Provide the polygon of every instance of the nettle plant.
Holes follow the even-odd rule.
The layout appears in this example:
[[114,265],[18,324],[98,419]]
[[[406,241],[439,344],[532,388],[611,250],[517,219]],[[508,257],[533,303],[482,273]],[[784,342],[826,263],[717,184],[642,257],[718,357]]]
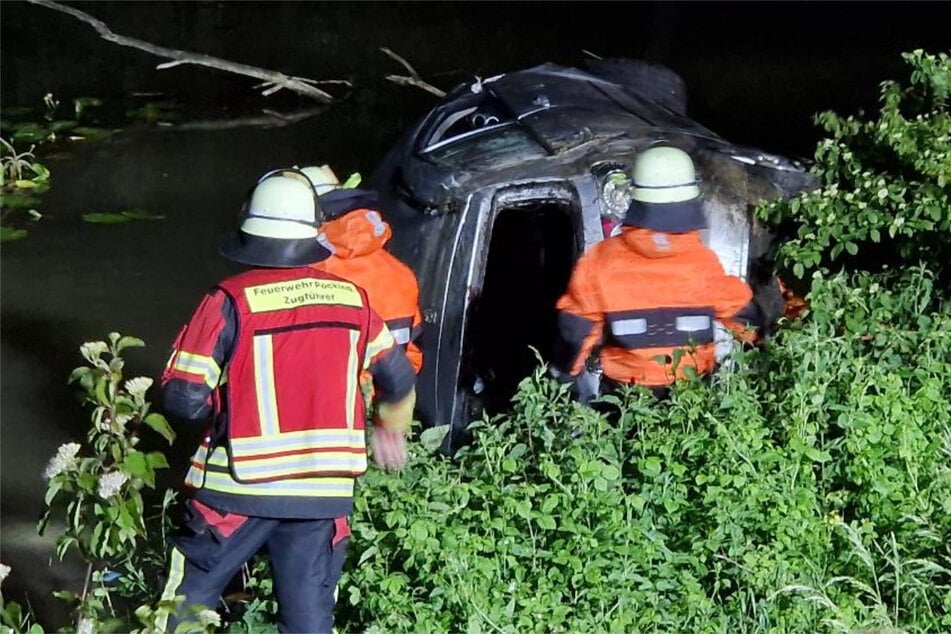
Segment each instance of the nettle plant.
[[[92,406],[91,424],[83,442],[73,442],[62,445],[46,466],[44,476],[48,482],[45,497],[46,509],[37,527],[41,535],[51,524],[62,530],[56,542],[56,554],[61,559],[70,551],[76,551],[87,564],[85,584],[80,592],[60,591],[56,596],[75,605],[77,631],[99,630],[119,617],[112,600],[113,591],[126,598],[150,594],[149,582],[141,571],[148,534],[143,490],[155,487],[156,471],[168,466],[163,451],[142,451],[139,447],[141,433],[148,428],[171,444],[176,436],[165,418],[151,409],[145,396],[153,381],[146,377],[123,379],[124,350],[145,345],[140,339],[111,332],[107,340],[84,343],[79,350],[88,364],[75,369],[69,378],[82,388],[85,403]],[[174,499],[174,493],[166,493],[157,517],[161,532],[165,530],[165,511]]]
[[908,87],[892,80],[881,83],[880,107],[876,117],[866,120],[853,116],[844,117],[833,112],[822,112],[815,120],[830,136],[818,144],[812,170],[821,186],[790,200],[760,205],[759,217],[773,224],[791,226],[792,237],[781,248],[781,256],[799,278],[808,269],[828,264],[846,254],[855,256],[863,244],[879,259],[929,259],[940,263],[951,251],[948,236],[951,232],[951,113],[948,106],[951,93],[951,58],[945,52],[935,56],[918,50],[902,55],[912,70]]

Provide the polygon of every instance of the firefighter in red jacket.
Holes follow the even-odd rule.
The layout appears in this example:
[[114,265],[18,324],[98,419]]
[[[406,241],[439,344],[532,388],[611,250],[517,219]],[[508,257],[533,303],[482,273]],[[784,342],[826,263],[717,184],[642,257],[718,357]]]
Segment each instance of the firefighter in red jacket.
[[323,224],[319,238],[332,255],[314,265],[317,269],[329,272],[355,283],[366,290],[371,306],[386,323],[397,343],[403,347],[417,375],[421,368],[424,357],[417,341],[422,331],[422,318],[419,309],[419,287],[413,271],[384,248],[393,233],[390,226],[376,209],[377,199],[375,193],[355,188],[359,183],[359,175],[354,175],[342,186],[330,166],[325,165],[318,167],[306,167],[301,169],[315,185],[327,221]]
[[716,254],[702,243],[700,232],[706,225],[694,165],[688,154],[679,149],[659,144],[642,152],[635,161],[633,198],[620,235],[607,238],[589,250],[578,260],[566,293],[558,300],[560,341],[553,356],[554,371],[562,377],[579,378],[591,351],[600,344],[600,363],[605,378],[619,384],[637,384],[661,389],[686,374],[687,367],[704,374],[714,369],[714,320],[718,320],[743,338],[750,338],[748,312],[751,308],[752,291],[742,279],[725,274]]
[[298,170],[279,170],[262,176],[249,198],[239,232],[221,248],[224,257],[254,267],[217,285],[205,297],[176,340],[163,377],[164,406],[172,413],[190,420],[211,419],[209,427],[193,459],[185,482],[195,493],[186,503],[184,527],[173,541],[170,575],[162,599],[186,596],[173,621],[188,620],[192,606],[215,607],[224,588],[245,562],[264,546],[270,559],[279,608],[278,629],[283,632],[332,632],[336,584],[344,566],[355,477],[366,471],[365,404],[358,383],[362,368],[372,374],[378,406],[372,437],[374,458],[385,467],[399,468],[406,458],[405,435],[410,424],[415,397],[413,368],[359,286],[309,266],[331,254],[317,241],[322,215],[311,182]]

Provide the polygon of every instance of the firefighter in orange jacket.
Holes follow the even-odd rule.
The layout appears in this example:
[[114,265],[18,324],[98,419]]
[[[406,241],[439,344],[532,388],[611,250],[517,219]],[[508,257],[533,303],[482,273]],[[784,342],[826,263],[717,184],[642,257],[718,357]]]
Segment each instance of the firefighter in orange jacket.
[[298,170],[278,170],[262,177],[251,194],[239,232],[221,248],[225,258],[255,267],[222,282],[207,294],[176,340],[162,379],[165,409],[186,419],[211,421],[185,479],[195,494],[186,502],[184,526],[173,540],[170,575],[162,599],[185,595],[185,601],[168,628],[172,632],[196,605],[215,607],[226,584],[260,548],[268,549],[279,608],[278,629],[283,632],[332,632],[336,585],[344,565],[355,478],[366,470],[365,405],[358,385],[361,368],[371,373],[379,406],[372,439],[375,460],[384,466],[399,468],[406,458],[405,440],[415,400],[415,376],[406,357],[358,285],[309,266],[331,254],[317,241],[322,216],[312,183]]
[[591,351],[600,344],[600,361],[604,377],[616,383],[661,388],[684,376],[688,367],[705,374],[714,368],[714,320],[718,320],[731,329],[748,337],[744,315],[751,305],[752,291],[741,278],[726,275],[715,253],[701,242],[700,230],[706,227],[693,160],[680,149],[661,145],[647,149],[635,160],[633,198],[620,235],[608,238],[593,247],[578,260],[566,293],[557,303],[560,340],[553,356],[553,368],[558,376],[579,378]]
[[311,179],[320,198],[320,203],[328,220],[322,227],[319,239],[333,255],[313,266],[355,283],[366,290],[372,308],[383,318],[397,343],[403,347],[417,375],[421,368],[424,357],[417,341],[422,331],[422,318],[418,307],[419,291],[417,280],[412,270],[383,248],[393,234],[390,226],[375,208],[377,201],[375,193],[358,189],[359,175],[353,175],[343,186],[328,165],[317,167],[306,167],[301,170]]

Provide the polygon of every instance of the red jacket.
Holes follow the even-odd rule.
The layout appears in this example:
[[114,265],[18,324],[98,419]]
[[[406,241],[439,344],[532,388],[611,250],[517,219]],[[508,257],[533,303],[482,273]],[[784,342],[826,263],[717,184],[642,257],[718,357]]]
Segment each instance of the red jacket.
[[422,330],[422,318],[418,307],[419,290],[416,278],[412,270],[383,248],[392,235],[392,230],[376,210],[359,208],[323,225],[321,231],[325,245],[334,253],[331,257],[314,265],[319,270],[326,271],[355,283],[366,290],[371,307],[383,318],[397,342],[405,347],[406,353],[416,372],[420,371],[423,360],[422,352],[416,342]]
[[373,375],[379,401],[394,402],[411,396],[416,376],[379,316],[369,306],[365,292],[353,283],[308,267],[287,269],[255,269],[226,280],[207,296],[177,338],[163,377],[164,405],[172,413],[193,420],[213,417],[213,422],[193,460],[185,483],[197,489],[196,498],[216,509],[257,516],[315,518],[348,516],[352,503],[353,479],[366,469],[365,411],[358,379],[363,368]]
[[[666,385],[683,376],[686,368],[691,367],[702,374],[714,368],[713,320],[719,320],[733,330],[743,331],[746,326],[732,319],[752,298],[751,290],[741,278],[726,275],[715,253],[703,244],[697,231],[679,234],[662,233],[640,228],[625,227],[620,235],[606,239],[592,248],[579,259],[565,295],[557,302],[562,349],[556,363],[573,375],[579,373],[593,348],[601,342],[600,359],[605,376],[619,382],[658,386]],[[675,353],[678,349],[683,352],[675,373]]]

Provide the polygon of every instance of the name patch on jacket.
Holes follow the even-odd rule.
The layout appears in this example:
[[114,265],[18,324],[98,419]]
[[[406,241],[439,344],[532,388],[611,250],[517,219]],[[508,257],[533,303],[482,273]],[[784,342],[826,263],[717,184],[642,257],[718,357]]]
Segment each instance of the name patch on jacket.
[[306,278],[285,282],[280,282],[248,287],[244,290],[250,311],[256,313],[287,309],[306,305],[331,304],[358,307],[363,305],[361,295],[354,285],[344,282]]

